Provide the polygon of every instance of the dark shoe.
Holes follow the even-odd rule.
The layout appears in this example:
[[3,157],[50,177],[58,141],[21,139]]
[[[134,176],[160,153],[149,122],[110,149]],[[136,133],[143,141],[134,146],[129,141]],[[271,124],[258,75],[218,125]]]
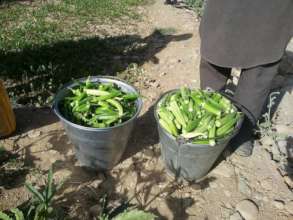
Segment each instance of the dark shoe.
[[236,149],[235,153],[240,156],[244,157],[248,157],[252,155],[253,149],[253,141],[251,140],[249,140],[243,143]]
[[238,134],[231,140],[230,145],[237,155],[246,157],[251,156],[253,149],[253,139],[254,141],[253,134],[253,127],[249,121],[249,120],[245,118],[242,126]]

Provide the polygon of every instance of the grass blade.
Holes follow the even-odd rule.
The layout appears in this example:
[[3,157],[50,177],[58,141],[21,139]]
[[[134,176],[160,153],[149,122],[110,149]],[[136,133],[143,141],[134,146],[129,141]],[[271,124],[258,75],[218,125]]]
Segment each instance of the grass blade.
[[116,220],[138,220],[136,219],[143,220],[154,220],[156,216],[150,213],[145,212],[140,210],[131,210],[133,211],[128,211],[123,213],[119,215],[115,218],[113,219]]
[[15,216],[16,220],[25,220],[24,217],[22,210],[21,212],[18,208],[14,208],[10,210]]
[[40,200],[38,201],[45,202],[45,200],[43,196],[42,196],[40,192],[39,192],[29,183],[25,183],[26,188],[37,198]]
[[46,200],[52,196],[53,179],[53,175],[52,166],[49,170],[47,183],[47,187]]
[[9,216],[4,213],[0,211],[0,220],[14,220],[9,217]]

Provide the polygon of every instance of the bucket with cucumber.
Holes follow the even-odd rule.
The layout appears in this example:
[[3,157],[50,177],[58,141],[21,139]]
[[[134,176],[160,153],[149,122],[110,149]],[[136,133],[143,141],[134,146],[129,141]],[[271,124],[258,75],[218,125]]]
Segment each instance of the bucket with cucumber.
[[171,91],[164,94],[158,102],[155,108],[155,117],[157,122],[161,146],[162,158],[169,173],[177,177],[182,177],[190,181],[199,179],[206,175],[229,142],[238,132],[241,126],[243,119],[243,115],[231,101],[220,93],[208,90],[197,90],[184,87],[180,89]]

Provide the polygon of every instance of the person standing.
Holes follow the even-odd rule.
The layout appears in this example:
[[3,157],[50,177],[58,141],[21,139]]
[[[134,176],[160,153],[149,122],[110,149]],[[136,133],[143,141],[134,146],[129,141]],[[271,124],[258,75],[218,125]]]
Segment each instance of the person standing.
[[209,87],[218,91],[225,89],[226,82],[231,75],[231,68],[241,68],[241,74],[233,96],[232,98],[241,105],[241,109],[246,116],[239,133],[231,142],[237,153],[242,156],[251,156],[253,149],[253,129],[261,115],[262,110],[270,91],[270,87],[273,79],[276,76],[280,62],[289,41],[293,35],[293,0],[206,0],[203,15],[201,21],[199,30],[201,41],[200,83],[202,89]]

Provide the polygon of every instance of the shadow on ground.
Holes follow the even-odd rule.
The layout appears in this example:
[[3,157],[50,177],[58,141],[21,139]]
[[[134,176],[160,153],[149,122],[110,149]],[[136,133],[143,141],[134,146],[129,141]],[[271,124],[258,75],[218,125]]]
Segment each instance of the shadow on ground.
[[50,101],[49,99],[61,85],[73,79],[90,75],[116,75],[127,68],[129,64],[134,63],[141,65],[146,62],[150,61],[158,64],[159,60],[155,55],[167,46],[171,41],[182,41],[191,38],[192,34],[173,35],[163,34],[160,30],[156,30],[147,37],[142,37],[138,35],[126,35],[102,38],[97,37],[75,40],[62,41],[51,45],[41,46],[30,46],[20,51],[4,51],[0,49],[0,76],[6,80],[8,91],[11,97],[14,97],[16,103],[23,104],[45,103]]
[[130,139],[127,147],[121,159],[121,161],[123,161],[128,158],[140,151],[156,144],[159,142],[157,129],[157,125],[154,116],[154,106],[151,106],[147,111],[146,113],[139,117],[134,127],[132,135]]
[[16,135],[20,135],[31,130],[40,128],[44,126],[49,125],[58,121],[58,119],[54,114],[51,108],[32,108],[20,107],[22,108],[18,108],[14,109],[14,111],[16,119],[17,129],[13,136]]

